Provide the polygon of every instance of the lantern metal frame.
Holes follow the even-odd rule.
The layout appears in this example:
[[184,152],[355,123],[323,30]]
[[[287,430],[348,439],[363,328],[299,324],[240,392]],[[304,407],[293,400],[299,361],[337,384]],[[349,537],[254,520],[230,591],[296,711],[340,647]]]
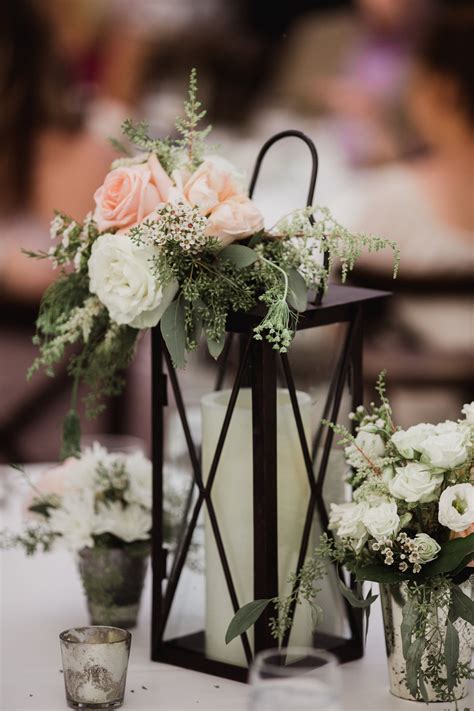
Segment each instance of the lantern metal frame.
[[[240,359],[213,459],[206,481],[201,468],[200,453],[191,433],[179,379],[158,327],[152,328],[152,436],[153,492],[152,566],[153,576],[151,657],[155,660],[240,681],[246,681],[248,668],[206,658],[204,631],[171,640],[164,639],[171,609],[201,511],[205,507],[214,537],[232,605],[235,612],[247,601],[238,599],[212,498],[212,489],[239,392],[248,377],[252,395],[254,594],[254,599],[273,598],[279,594],[278,572],[277,445],[277,388],[279,375],[288,391],[306,469],[310,491],[295,574],[299,572],[306,559],[314,517],[317,512],[323,528],[327,528],[328,516],[323,496],[323,488],[333,440],[333,431],[320,423],[312,442],[307,442],[288,353],[278,354],[268,342],[253,340],[253,330],[263,316],[258,308],[250,313],[235,313],[228,320],[225,348],[219,360],[215,389],[221,390],[229,367],[229,356],[233,341],[240,339]],[[305,312],[299,315],[297,331],[345,322],[347,327],[341,350],[333,371],[323,411],[323,417],[337,422],[345,384],[350,386],[352,409],[361,404],[363,397],[362,363],[364,308],[386,298],[387,292],[331,284],[322,301],[322,292],[315,295]],[[167,573],[167,552],[163,539],[164,410],[168,403],[168,381],[171,387],[187,445],[197,498],[190,496],[184,513],[182,535],[178,542],[171,571]],[[349,639],[316,632],[314,639],[315,646],[329,649],[343,662],[362,657],[364,644],[362,611],[353,608],[344,600],[345,611],[350,633]],[[312,205],[318,166],[317,152],[312,140],[298,131],[285,131],[270,138],[259,152],[248,194],[253,194],[262,161],[269,148],[283,137],[297,137],[304,141],[311,151],[312,167],[307,204]],[[268,622],[274,614],[271,604],[255,624],[254,653],[277,646]],[[245,632],[240,639],[248,666],[253,656],[248,636]],[[317,451],[322,451],[315,471]],[[163,593],[163,582],[166,578],[166,588]]]

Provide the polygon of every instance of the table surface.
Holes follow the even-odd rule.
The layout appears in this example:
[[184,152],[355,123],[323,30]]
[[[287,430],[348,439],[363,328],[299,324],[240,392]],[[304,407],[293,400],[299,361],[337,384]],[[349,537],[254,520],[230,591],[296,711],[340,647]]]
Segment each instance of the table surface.
[[[61,711],[66,708],[58,638],[59,632],[69,627],[87,624],[88,620],[83,593],[73,557],[65,552],[42,554],[30,557],[19,551],[0,552],[0,710],[5,711]],[[133,638],[124,708],[139,711],[246,711],[248,687],[242,684],[154,662],[149,657],[150,603],[150,579],[148,575],[137,628],[133,632]],[[345,711],[413,711],[417,706],[412,702],[399,699],[389,694],[380,606],[376,603],[372,614],[366,653],[363,659],[342,665],[343,700],[342,707]],[[21,516],[21,487],[15,486],[8,494],[7,503],[0,504],[0,529],[6,526],[19,528]],[[437,704],[430,707],[443,711],[453,707]],[[463,710],[471,705],[466,698],[459,707]],[[472,689],[469,699],[474,696]]]

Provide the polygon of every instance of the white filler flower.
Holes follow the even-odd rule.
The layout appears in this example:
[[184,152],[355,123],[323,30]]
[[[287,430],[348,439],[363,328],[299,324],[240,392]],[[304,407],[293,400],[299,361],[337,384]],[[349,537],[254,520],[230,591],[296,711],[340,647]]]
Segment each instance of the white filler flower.
[[142,452],[137,452],[127,457],[126,465],[129,479],[129,487],[125,490],[124,498],[131,504],[136,503],[147,509],[151,509],[152,497],[152,465]]
[[156,248],[150,245],[136,245],[128,235],[102,234],[94,243],[88,265],[90,281],[90,291],[97,296],[108,310],[112,320],[119,324],[126,324],[139,329],[156,326],[164,312],[175,296],[179,285],[172,283],[162,290],[152,272],[152,260],[157,254]]
[[411,503],[419,502],[426,503],[437,499],[437,490],[443,480],[443,474],[434,472],[427,467],[427,465],[417,462],[412,462],[403,467],[396,467],[396,475],[388,484],[390,492],[395,498]]
[[456,532],[462,532],[474,523],[474,486],[468,482],[447,487],[441,495],[439,502],[438,517],[440,524]]
[[95,534],[110,533],[128,543],[140,540],[147,540],[150,535],[150,531],[152,523],[151,512],[146,510],[137,504],[130,504],[124,508],[120,502],[115,502],[108,504],[103,504],[99,505],[97,515],[97,521],[95,529]]
[[50,530],[62,536],[62,543],[69,551],[78,551],[84,547],[94,547],[93,535],[95,525],[94,496],[92,490],[85,489],[81,491],[71,490],[65,494],[59,508],[51,510],[49,521]]
[[470,402],[472,403],[466,403],[463,407],[461,412],[465,415],[466,422],[470,424],[474,424],[474,401]]

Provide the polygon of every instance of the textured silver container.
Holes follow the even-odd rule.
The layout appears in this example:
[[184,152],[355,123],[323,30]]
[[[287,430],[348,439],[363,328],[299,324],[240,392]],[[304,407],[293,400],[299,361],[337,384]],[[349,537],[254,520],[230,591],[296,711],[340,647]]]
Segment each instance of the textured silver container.
[[139,552],[134,548],[131,552],[127,547],[121,548],[108,548],[97,547],[81,549],[78,556],[78,566],[87,600],[91,625],[108,625],[124,628],[131,628],[136,625],[146,572],[149,554],[147,548]]
[[[380,589],[388,664],[390,690],[393,695],[405,699],[422,701],[414,698],[405,684],[406,669],[405,660],[403,656],[401,632],[402,614],[402,607],[406,600],[406,586],[403,584],[391,586],[381,585]],[[460,663],[470,664],[471,656],[472,628],[470,624],[459,618],[455,623],[460,639],[459,658]],[[457,700],[461,699],[468,695],[468,681],[466,680],[456,686],[454,693]],[[431,685],[427,683],[426,687],[429,701],[436,702],[446,701],[435,693]],[[462,591],[470,597],[470,583],[467,582],[460,586]],[[438,615],[441,622],[446,619],[448,609],[439,609]],[[421,662],[424,667],[424,655]]]
[[131,634],[125,630],[112,627],[98,626],[69,629],[60,634],[60,641],[67,705],[75,709],[110,709],[120,707],[123,703],[131,641]]

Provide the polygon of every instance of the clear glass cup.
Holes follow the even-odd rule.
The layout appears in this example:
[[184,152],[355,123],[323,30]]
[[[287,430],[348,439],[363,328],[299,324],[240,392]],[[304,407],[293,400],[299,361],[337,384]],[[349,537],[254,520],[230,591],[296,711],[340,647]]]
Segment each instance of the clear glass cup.
[[289,647],[280,649],[268,650],[256,655],[249,674],[250,688],[250,711],[312,711],[341,711],[341,677],[337,659],[331,654],[323,650],[300,647]]
[[131,632],[115,627],[101,626],[92,626],[69,629],[59,634],[60,640],[67,705],[74,709],[111,709],[120,707],[123,703],[131,641]]

